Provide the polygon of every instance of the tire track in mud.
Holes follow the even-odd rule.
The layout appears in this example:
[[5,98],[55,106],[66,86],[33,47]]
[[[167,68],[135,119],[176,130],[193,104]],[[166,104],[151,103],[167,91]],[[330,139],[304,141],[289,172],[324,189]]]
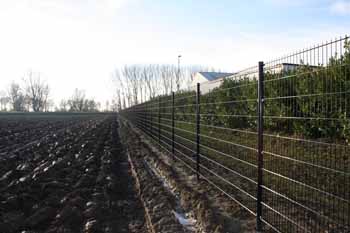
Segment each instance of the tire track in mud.
[[[240,209],[237,205],[214,189],[209,184],[204,181],[199,182],[195,179],[195,175],[180,163],[172,160],[169,154],[163,151],[159,151],[158,147],[153,146],[151,142],[137,129],[125,120],[125,124],[127,128],[128,137],[133,134],[137,136],[131,140],[145,151],[143,157],[155,168],[159,171],[160,175],[166,179],[176,191],[179,195],[181,203],[185,210],[192,210],[199,225],[198,229],[202,229],[206,232],[255,232],[255,219],[248,217],[246,213]],[[175,162],[176,166],[173,166]]]
[[148,153],[139,141],[135,135],[131,133],[129,128],[124,125],[121,127],[123,143],[127,146],[128,150],[129,163],[131,164],[132,172],[135,179],[138,192],[145,210],[147,223],[152,233],[177,232],[175,233],[203,232],[198,229],[193,229],[191,230],[180,223],[178,214],[177,216],[175,211],[179,209],[179,203],[175,195],[166,187],[161,179],[152,168],[145,159],[147,158]]

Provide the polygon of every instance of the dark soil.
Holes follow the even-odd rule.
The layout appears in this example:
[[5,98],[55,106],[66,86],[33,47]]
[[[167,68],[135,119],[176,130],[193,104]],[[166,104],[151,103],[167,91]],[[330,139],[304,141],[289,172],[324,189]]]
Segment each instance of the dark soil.
[[[138,199],[125,152],[119,140],[118,123],[115,116],[100,115],[80,118],[48,119],[41,121],[26,119],[7,120],[1,117],[0,144],[0,232],[4,233],[11,232],[134,232],[147,232],[142,204]],[[18,124],[13,123],[17,120]]]
[[125,127],[127,129],[129,141],[133,146],[138,148],[138,151],[142,151],[142,158],[146,160],[159,170],[160,172],[176,190],[179,195],[182,206],[186,209],[193,211],[198,223],[197,229],[203,229],[203,232],[213,232],[217,233],[222,232],[255,232],[255,219],[249,215],[235,203],[217,190],[204,180],[197,180],[194,172],[179,162],[173,159],[171,154],[164,150],[160,150],[156,143],[152,142],[151,138],[147,137],[139,130],[125,121]]

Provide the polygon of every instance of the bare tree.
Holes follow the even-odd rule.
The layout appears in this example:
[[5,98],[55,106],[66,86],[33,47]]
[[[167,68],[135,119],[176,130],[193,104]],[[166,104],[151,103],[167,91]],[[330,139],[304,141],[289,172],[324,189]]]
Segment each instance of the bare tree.
[[166,65],[162,65],[160,68],[160,77],[162,82],[164,93],[165,95],[169,94],[172,89],[172,80],[173,80],[171,75],[171,67]]
[[48,112],[50,109],[54,104],[53,100],[51,99],[49,99],[50,90],[48,85],[47,85],[43,93],[43,100],[42,105],[43,105],[42,107],[44,112]]
[[121,70],[121,76],[119,76],[120,79],[120,83],[123,83],[125,88],[126,96],[126,98],[128,102],[128,106],[130,106],[134,104],[138,104],[140,99],[141,99],[140,92],[142,96],[143,89],[144,90],[142,86],[141,88],[142,82],[142,76],[141,67],[137,65],[130,65],[132,66],[125,65]]
[[116,112],[122,109],[122,101],[123,103],[122,91],[120,87],[117,87],[112,99],[111,104],[111,110],[115,112]]
[[41,78],[41,74],[39,73],[35,73],[31,71],[30,70],[24,78],[25,89],[25,93],[29,100],[30,100],[32,111],[37,112],[44,111],[48,103],[48,99],[50,91],[49,87],[46,81]]
[[151,65],[147,66],[144,66],[143,71],[143,77],[145,85],[148,90],[149,99],[150,98],[154,98],[156,95],[157,90],[156,73],[157,69],[156,65]]
[[83,110],[81,111],[86,112],[98,112],[101,107],[101,105],[98,101],[97,103],[94,99],[86,99],[84,102]]
[[64,106],[64,109],[68,109],[68,111],[75,112],[96,112],[100,110],[101,104],[93,99],[90,99],[86,98],[85,92],[84,90],[80,90],[76,88],[74,91],[72,96],[66,101],[61,101],[61,106],[62,104],[61,110]]
[[126,90],[126,84],[124,79],[123,78],[119,69],[116,69],[113,74],[112,77],[113,80],[115,84],[116,90],[116,96],[118,100],[116,101],[119,103],[120,109],[122,109],[126,108],[126,97],[128,90]]
[[160,66],[156,65],[149,65],[145,66],[137,65],[125,65],[120,69],[116,69],[113,74],[113,79],[115,83],[116,87],[116,95],[119,100],[119,105],[122,108],[143,102],[147,100],[156,96],[156,94],[161,93],[160,85],[162,80],[160,78]]
[[25,97],[18,83],[12,82],[8,90],[8,94],[10,99],[10,102],[12,106],[12,110],[15,111],[25,111]]
[[5,96],[1,96],[3,97],[0,97],[0,111],[7,111],[7,106],[9,102],[9,98]]
[[105,110],[106,112],[110,111],[110,104],[109,100],[106,100],[105,105]]
[[190,87],[195,73],[201,71],[206,71],[211,70],[207,67],[195,66],[191,66],[181,67],[179,71],[175,65],[162,65],[152,64],[150,65],[126,65],[119,69],[116,69],[113,75],[113,79],[116,85],[116,95],[119,100],[119,105],[122,109],[148,100],[154,98],[160,94],[169,94],[173,91],[178,91],[184,88],[188,88]]
[[44,108],[44,112],[48,112],[52,110],[54,108],[55,104],[53,100],[51,99],[47,99],[45,102]]
[[114,111],[120,111],[122,108],[122,100],[123,102],[121,92],[120,90],[117,90],[116,98],[115,102],[116,106],[116,110]]
[[132,93],[133,99],[133,104],[138,104],[139,102],[139,98],[140,98],[139,94],[141,84],[140,67],[136,65],[135,65],[127,67],[129,70],[127,78],[129,79],[131,86]]
[[5,91],[1,91],[0,94],[0,111],[7,111],[8,104],[10,103],[10,97],[6,95],[6,92]]
[[69,111],[80,112],[82,112],[84,107],[85,99],[85,91],[81,90],[80,90],[76,88],[73,93],[73,94],[69,100],[68,99],[67,103],[69,107]]
[[122,76],[122,81],[124,84],[125,95],[127,102],[127,106],[130,107],[133,103],[132,92],[132,86],[130,70],[128,66],[126,65],[122,68],[121,72]]
[[183,82],[183,76],[184,72],[183,71],[184,69],[179,68],[177,69],[173,69],[172,75],[175,76],[176,91],[179,91],[181,87],[181,85]]
[[62,101],[61,99],[59,106],[58,111],[66,112],[70,109],[68,109],[69,105],[67,100],[63,99]]
[[31,110],[32,106],[31,100],[29,96],[25,95],[27,96],[24,96],[24,107],[25,111],[29,112]]
[[120,99],[118,98],[113,98],[111,102],[111,111],[116,112],[117,112],[121,109],[121,105],[119,105],[120,103],[119,104]]
[[142,68],[142,72],[141,74],[145,90],[144,93],[144,99],[146,100],[148,95],[148,98],[150,98],[152,90],[151,86],[150,88],[150,83],[151,75],[149,71],[150,70],[149,67],[145,66]]

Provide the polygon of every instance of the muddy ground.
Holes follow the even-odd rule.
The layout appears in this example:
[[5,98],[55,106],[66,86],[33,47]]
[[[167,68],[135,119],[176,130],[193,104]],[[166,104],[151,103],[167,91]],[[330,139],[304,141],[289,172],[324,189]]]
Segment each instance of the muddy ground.
[[113,232],[150,233],[208,233],[231,232],[254,232],[254,220],[233,203],[214,190],[204,181],[197,181],[193,173],[171,159],[170,156],[154,147],[146,137],[128,123],[112,115],[100,115],[87,116],[25,117],[10,118],[2,117],[0,123],[0,233],[20,232],[27,233]]
[[[2,128],[1,135],[2,142],[9,142],[14,133],[18,133],[18,137],[22,139],[22,143],[15,139],[15,143],[8,143],[6,148],[4,143],[1,151],[0,188],[0,233],[13,232],[148,232],[145,222],[143,207],[137,195],[127,158],[119,141],[118,124],[115,116],[100,116],[77,120],[75,119],[38,123],[38,130],[31,130],[36,125],[30,120],[26,126],[24,119],[17,127]],[[21,143],[16,147],[12,146]]]
[[[181,207],[184,211],[191,214],[196,222],[193,232],[256,232],[255,227],[255,218],[237,204],[228,198],[204,180],[198,180],[194,172],[179,162],[173,159],[172,155],[160,147],[149,137],[137,129],[127,121],[123,121],[121,133],[123,136],[123,140],[134,160],[147,165],[157,172],[161,179],[166,181],[165,185],[163,181],[162,186],[168,187],[178,200]],[[172,201],[169,208],[175,210],[177,205]]]

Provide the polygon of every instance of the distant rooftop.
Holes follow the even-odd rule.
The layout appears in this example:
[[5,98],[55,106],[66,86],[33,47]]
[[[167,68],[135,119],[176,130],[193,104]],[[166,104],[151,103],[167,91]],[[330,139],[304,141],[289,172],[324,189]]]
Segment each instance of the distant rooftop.
[[235,73],[230,73],[214,72],[198,72],[209,81],[211,81],[221,78],[233,75]]

